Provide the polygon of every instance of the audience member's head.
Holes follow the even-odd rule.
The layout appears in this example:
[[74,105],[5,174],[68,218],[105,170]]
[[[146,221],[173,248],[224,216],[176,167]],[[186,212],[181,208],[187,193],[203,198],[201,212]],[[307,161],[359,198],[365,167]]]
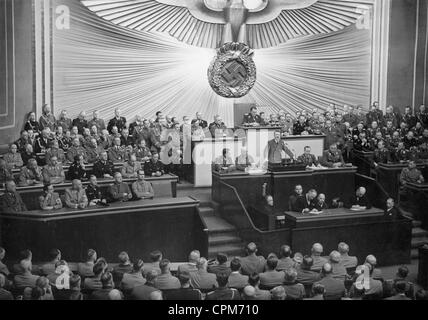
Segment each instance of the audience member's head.
[[73,273],[70,277],[69,282],[71,291],[72,290],[76,290],[80,291],[81,283],[81,279],[80,275],[74,274]]
[[406,265],[405,267],[404,265],[402,266],[400,266],[397,271],[397,277],[401,278],[402,279],[406,279],[409,273],[409,270]]
[[267,259],[266,265],[269,270],[275,270],[278,264],[278,257],[274,254],[270,254]]
[[91,249],[90,248],[87,252],[86,261],[89,262],[95,262],[97,259],[97,254],[95,250]]
[[122,294],[119,290],[115,289],[114,289],[110,291],[108,295],[109,296],[109,300],[123,300],[123,298]]
[[311,251],[313,256],[321,256],[321,255],[323,252],[323,247],[320,243],[316,243],[312,246],[312,250]]
[[160,269],[162,274],[165,274],[170,272],[170,261],[168,259],[164,259],[159,263],[159,267]]
[[253,286],[249,285],[243,288],[242,294],[243,300],[254,300],[256,294],[256,290]]
[[396,281],[394,285],[394,288],[397,294],[405,294],[407,285],[407,283],[406,281],[398,280],[400,281]]
[[240,258],[236,258],[232,259],[232,260],[230,264],[231,271],[234,272],[240,271],[241,267],[241,263],[239,259]]
[[149,300],[154,301],[158,301],[163,300],[163,297],[161,291],[154,291],[150,293]]
[[284,278],[284,282],[287,284],[294,284],[296,282],[297,278],[297,272],[295,268],[289,268],[284,271],[285,274]]
[[220,288],[224,288],[227,287],[229,277],[227,273],[218,273],[216,278],[217,280],[218,285]]
[[151,269],[146,275],[147,286],[148,285],[152,285],[153,287],[155,280],[156,280],[158,276],[158,272],[154,269]]
[[346,243],[342,242],[338,244],[338,250],[341,255],[345,255],[349,253],[349,247]]
[[250,275],[248,281],[249,285],[250,285],[254,287],[258,287],[260,283],[260,278],[258,274],[257,273],[253,273],[255,274]]
[[182,287],[188,287],[190,284],[190,275],[188,271],[187,270],[183,270],[183,272],[180,272],[179,277],[180,283]]
[[100,261],[101,262],[96,262],[93,267],[93,272],[96,277],[101,275],[104,271],[105,267],[104,263]]
[[331,252],[329,256],[330,263],[335,264],[339,263],[341,259],[341,256],[339,252],[334,250],[334,251]]
[[286,245],[282,245],[280,249],[280,257],[282,258],[291,257],[292,252],[290,246]]
[[141,273],[141,272],[143,268],[144,264],[143,260],[140,259],[136,261],[132,264],[133,268],[133,270],[132,268],[133,273]]
[[246,248],[247,255],[255,255],[257,252],[257,247],[255,243],[252,242],[248,244]]
[[301,266],[302,269],[306,270],[310,270],[313,265],[313,258],[309,256],[304,256],[303,259]]
[[112,275],[110,272],[106,272],[104,273],[103,273],[100,279],[102,284],[103,289],[114,288],[113,276]]
[[127,252],[121,252],[118,257],[119,261],[122,265],[129,264],[130,264],[130,260],[129,256]]
[[202,257],[203,258],[200,258],[196,264],[198,270],[207,270],[208,262],[208,260],[206,258]]
[[321,271],[324,276],[330,275],[332,273],[333,269],[331,264],[329,263],[325,263],[323,266]]
[[319,283],[315,283],[312,288],[312,292],[313,296],[315,296],[324,295],[325,291],[325,286]]
[[56,262],[61,260],[61,251],[58,249],[51,249],[49,252],[49,261],[56,263]]
[[157,250],[150,252],[150,258],[152,262],[160,262],[162,260],[163,256],[161,252],[162,251]]
[[192,263],[197,263],[201,257],[200,256],[200,252],[197,250],[193,250],[189,255],[189,262]]
[[280,286],[279,286],[271,290],[271,299],[274,300],[285,300],[287,296],[284,287]]
[[228,258],[227,254],[223,253],[218,253],[216,258],[217,262],[221,265],[227,263],[228,259]]

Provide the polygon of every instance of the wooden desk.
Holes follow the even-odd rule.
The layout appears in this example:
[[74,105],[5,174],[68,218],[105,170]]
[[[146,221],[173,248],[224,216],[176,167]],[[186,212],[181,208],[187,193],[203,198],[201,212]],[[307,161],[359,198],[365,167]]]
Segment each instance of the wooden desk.
[[355,183],[355,175],[358,169],[354,167],[344,167],[344,168],[316,170],[311,170],[288,172],[268,173],[261,176],[252,176],[243,172],[235,172],[224,174],[213,172],[213,182],[212,193],[214,201],[221,202],[222,200],[220,196],[222,187],[220,182],[222,181],[236,188],[243,202],[248,206],[260,203],[262,196],[262,187],[264,183],[268,183],[268,193],[274,196],[275,208],[283,211],[289,209],[289,196],[293,194],[296,185],[301,184],[305,192],[312,188],[316,189],[319,193],[325,193],[327,197],[328,201],[336,197],[345,198],[354,193],[356,188]]
[[109,261],[117,261],[117,255],[122,251],[127,251],[132,258],[141,258],[149,262],[149,252],[158,249],[162,251],[165,257],[174,261],[186,261],[188,254],[191,250],[198,249],[205,256],[208,252],[208,239],[199,215],[199,202],[192,198],[181,198],[157,199],[123,203],[116,203],[106,208],[90,208],[83,210],[64,209],[53,212],[33,211],[16,214],[0,214],[1,236],[1,245],[7,250],[9,259],[16,259],[20,251],[27,248],[33,251],[34,260],[39,261],[44,260],[49,250],[54,247],[61,250],[64,258],[68,261],[83,261],[85,253],[90,248],[96,249],[99,257],[104,257]]
[[277,210],[273,208],[268,208],[264,206],[260,205],[252,206],[248,209],[249,214],[253,221],[255,226],[261,230],[265,230],[270,231],[283,228],[286,224],[280,225],[279,222],[285,222],[285,216],[283,211]]
[[[86,164],[85,167],[85,171],[90,174],[94,173],[93,172],[93,170],[94,164]],[[114,163],[114,170],[118,172],[120,172],[121,168],[123,167],[124,163]],[[67,163],[63,165],[63,167],[64,173],[67,175],[69,168],[71,164],[69,163]],[[19,175],[21,171],[21,169],[13,169],[12,172],[15,178],[17,178]]]
[[311,248],[314,243],[321,243],[324,248],[324,254],[327,254],[333,250],[337,250],[338,243],[345,242],[350,246],[352,255],[356,255],[361,264],[367,255],[374,254],[377,258],[379,265],[397,265],[410,263],[410,258],[412,230],[412,224],[411,220],[405,217],[396,220],[392,220],[385,217],[383,210],[374,208],[373,209],[360,212],[357,212],[346,209],[333,209],[324,211],[322,215],[307,215],[291,212],[285,212],[286,220],[286,224],[291,230],[291,244],[294,252],[309,253]]
[[[385,190],[389,195],[391,197],[397,200],[399,195],[400,182],[399,178],[401,173],[404,168],[408,167],[408,163],[395,163],[393,164],[379,164],[376,170],[377,174],[376,178],[379,183]],[[428,179],[428,168],[427,164],[423,163],[417,163],[418,169],[422,171],[426,179]]]
[[[152,183],[155,194],[155,197],[170,197],[174,198],[177,197],[177,187],[178,177],[171,174],[167,174],[161,177],[147,177],[146,181]],[[39,196],[43,194],[43,185],[34,185],[36,186],[21,187],[17,187],[17,189],[27,207],[28,210],[39,210],[39,205],[38,200]],[[103,192],[106,192],[109,186],[115,182],[111,179],[98,179],[98,183]],[[67,182],[62,184],[54,185],[55,191],[62,195],[66,189],[72,186],[72,182]],[[131,184],[137,180],[135,179],[123,179],[125,183]],[[83,185],[87,186],[90,182],[84,182]],[[0,189],[0,194],[4,193],[4,189]]]
[[411,202],[414,207],[416,211],[416,220],[420,220],[422,223],[422,228],[426,230],[428,227],[428,183],[422,184],[412,183],[408,183],[403,187],[409,191],[410,197],[409,201]]

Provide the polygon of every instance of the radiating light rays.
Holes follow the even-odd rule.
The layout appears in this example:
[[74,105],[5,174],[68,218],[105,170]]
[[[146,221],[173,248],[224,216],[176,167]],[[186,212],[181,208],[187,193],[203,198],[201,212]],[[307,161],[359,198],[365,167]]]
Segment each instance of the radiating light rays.
[[71,116],[75,116],[82,110],[89,112],[99,109],[103,118],[111,118],[115,107],[120,107],[128,119],[132,120],[136,114],[151,118],[159,110],[174,116],[193,115],[200,110],[210,122],[215,114],[220,114],[229,126],[233,125],[233,102],[253,102],[270,110],[285,109],[288,113],[303,109],[311,110],[315,107],[327,107],[329,103],[362,105],[368,106],[370,97],[370,77],[371,43],[370,30],[358,30],[352,27],[336,33],[294,40],[274,48],[256,50],[254,59],[257,65],[258,82],[248,96],[237,100],[221,98],[212,91],[207,80],[207,71],[210,63],[216,54],[215,50],[195,47],[182,43],[166,34],[131,31],[108,23],[90,13],[76,0],[54,0],[54,4],[67,4],[73,12],[71,30],[54,32],[54,96],[56,113],[65,107]]

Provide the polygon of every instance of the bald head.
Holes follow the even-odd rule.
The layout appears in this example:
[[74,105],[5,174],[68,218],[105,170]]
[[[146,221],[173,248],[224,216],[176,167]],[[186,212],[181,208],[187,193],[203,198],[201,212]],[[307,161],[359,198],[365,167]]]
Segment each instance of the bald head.
[[285,290],[283,286],[278,286],[271,290],[272,300],[285,300],[286,296],[286,294]]
[[253,243],[249,243],[246,248],[248,254],[255,254],[257,252],[257,248],[256,244],[252,242]]
[[365,262],[371,265],[372,266],[376,266],[377,262],[377,260],[375,256],[373,255],[368,255],[366,258]]
[[112,300],[123,300],[122,297],[122,295],[120,291],[116,289],[109,291],[109,299]]
[[328,275],[326,274],[331,274],[332,272],[332,265],[330,263],[326,263],[323,265],[322,272],[323,274]]
[[252,286],[246,286],[243,291],[244,295],[246,299],[253,299],[255,297],[256,291],[254,287]]
[[158,301],[163,300],[162,293],[159,291],[153,291],[150,295],[149,300]]
[[341,258],[341,256],[339,252],[337,251],[332,251],[329,256],[331,264],[332,263],[339,263]]

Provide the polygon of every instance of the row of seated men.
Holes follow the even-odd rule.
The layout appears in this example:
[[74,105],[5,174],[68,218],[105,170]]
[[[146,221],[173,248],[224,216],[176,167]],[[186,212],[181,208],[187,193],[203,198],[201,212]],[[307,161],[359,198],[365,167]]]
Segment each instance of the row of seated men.
[[257,245],[250,243],[246,248],[247,256],[230,258],[225,254],[219,253],[216,259],[208,261],[196,250],[191,252],[187,263],[178,264],[177,272],[171,273],[171,262],[157,250],[150,254],[151,260],[148,264],[137,258],[133,263],[126,252],[121,252],[118,257],[118,264],[109,265],[104,258],[98,258],[96,250],[88,249],[86,261],[79,263],[72,268],[63,258],[60,249],[50,250],[48,262],[38,266],[33,266],[31,250],[21,251],[21,260],[10,268],[1,262],[7,253],[0,247],[0,300],[18,299],[23,300],[147,300],[290,300],[374,300],[381,299],[396,300],[427,299],[426,292],[422,290],[416,291],[416,286],[408,280],[409,271],[406,266],[399,267],[395,279],[384,279],[381,270],[376,267],[377,261],[373,255],[368,255],[363,264],[359,266],[357,258],[349,255],[349,246],[345,243],[340,243],[337,250],[333,250],[328,257],[323,257],[323,246],[318,243],[313,245],[310,255],[294,254],[288,245],[281,246],[279,257],[274,252],[265,257],[258,255]]
[[[48,211],[58,210],[64,207],[72,209],[84,209],[95,206],[109,206],[109,203],[133,201],[148,199],[153,199],[155,195],[152,184],[145,180],[145,172],[141,169],[137,171],[138,178],[132,183],[131,187],[123,181],[122,174],[118,172],[114,174],[114,181],[105,193],[98,185],[97,177],[94,175],[90,175],[88,187],[84,188],[81,180],[76,179],[72,181],[72,187],[66,189],[65,193],[62,197],[56,192],[53,184],[49,183],[44,185],[43,192],[39,198],[39,206],[41,210]],[[2,213],[20,213],[28,210],[20,195],[17,191],[15,182],[10,180],[5,183],[5,193],[0,196],[0,208]]]
[[[37,160],[33,158],[29,159],[27,165],[21,168],[20,172],[16,179],[17,182],[20,187],[25,187],[44,183],[57,184],[63,183],[67,180],[71,181],[76,179],[85,180],[89,179],[90,172],[87,168],[83,155],[76,155],[73,162],[69,167],[66,175],[64,169],[63,163],[60,162],[57,156],[50,157],[47,164],[42,167],[38,165]],[[160,177],[170,170],[170,166],[165,166],[159,158],[159,154],[156,153],[152,154],[150,159],[140,158],[135,154],[131,154],[122,164],[121,168],[116,169],[114,163],[108,159],[107,152],[103,151],[100,154],[100,158],[93,166],[92,172],[97,178],[104,179],[112,179],[115,172],[120,171],[125,179],[137,178],[139,170],[143,170],[148,177]],[[14,180],[13,172],[4,159],[0,159],[0,185],[9,180]]]

